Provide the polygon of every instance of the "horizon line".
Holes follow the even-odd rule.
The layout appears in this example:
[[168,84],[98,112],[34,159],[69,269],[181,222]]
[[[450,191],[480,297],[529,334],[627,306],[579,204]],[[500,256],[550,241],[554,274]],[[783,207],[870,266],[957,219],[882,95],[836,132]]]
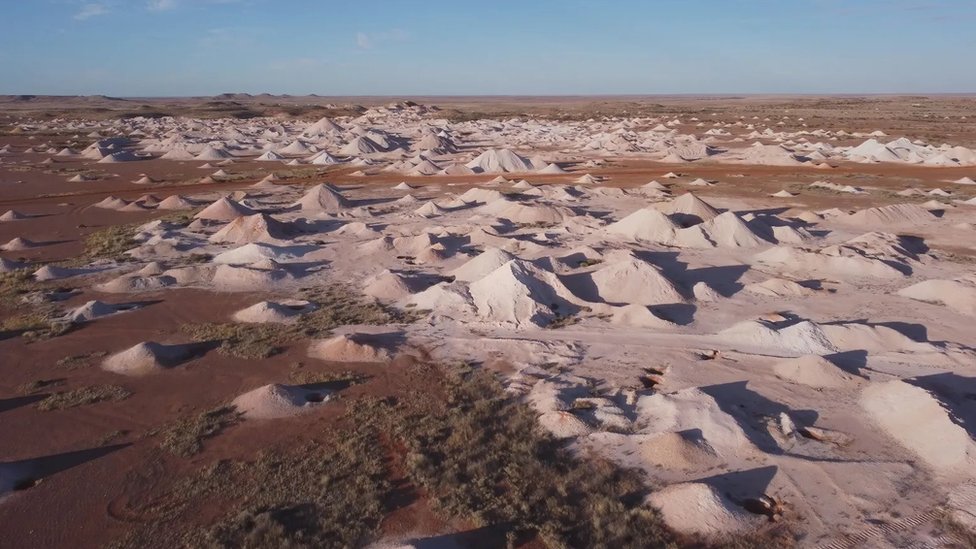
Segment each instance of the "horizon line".
[[553,94],[520,93],[504,94],[433,94],[417,93],[389,94],[334,94],[326,95],[314,92],[305,94],[260,92],[224,92],[212,94],[162,95],[129,95],[105,93],[71,94],[27,93],[0,93],[0,97],[76,98],[99,97],[110,99],[177,99],[210,98],[223,96],[280,97],[353,98],[374,98],[407,99],[416,97],[429,98],[586,98],[590,97],[601,98],[684,97],[726,98],[730,96],[753,97],[849,97],[854,96],[883,97],[912,96],[976,96],[976,91],[927,92],[909,91],[886,91],[884,92],[707,92],[701,93],[691,92],[669,93],[575,93]]

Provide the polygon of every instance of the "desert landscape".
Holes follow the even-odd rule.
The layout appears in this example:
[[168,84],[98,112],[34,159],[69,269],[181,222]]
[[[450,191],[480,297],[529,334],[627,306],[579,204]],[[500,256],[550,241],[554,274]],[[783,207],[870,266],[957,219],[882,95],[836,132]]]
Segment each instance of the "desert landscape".
[[2,547],[972,547],[976,539],[976,129],[972,96],[418,97],[407,99],[230,95],[171,99],[11,96],[0,98],[0,541]]

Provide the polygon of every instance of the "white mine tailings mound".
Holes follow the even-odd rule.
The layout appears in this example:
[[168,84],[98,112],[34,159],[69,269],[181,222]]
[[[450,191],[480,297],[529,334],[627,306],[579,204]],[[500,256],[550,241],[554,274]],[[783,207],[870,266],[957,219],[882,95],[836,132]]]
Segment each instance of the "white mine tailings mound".
[[367,280],[363,290],[365,294],[378,300],[395,301],[402,299],[427,286],[426,284],[417,284],[411,277],[402,275],[389,270],[385,270]]
[[954,280],[927,280],[898,291],[898,295],[920,301],[939,304],[966,315],[976,316],[976,276],[972,277],[966,277]]
[[320,184],[313,187],[298,201],[293,206],[305,212],[317,212],[336,213],[351,208],[352,204],[335,188],[327,184]]
[[673,242],[675,231],[680,227],[665,214],[655,209],[643,208],[606,227],[607,232],[621,236],[629,240],[659,243],[668,243]]
[[734,212],[725,212],[706,221],[699,226],[700,230],[705,234],[707,239],[719,247],[739,248],[744,247],[753,247],[770,244],[758,235],[740,218]]
[[281,222],[266,214],[256,214],[236,218],[210,237],[209,241],[213,243],[240,244],[281,240],[294,236],[296,232],[288,224]]
[[663,519],[670,527],[679,532],[693,534],[714,535],[741,532],[754,528],[759,524],[759,518],[746,512],[714,488],[702,483],[682,483],[669,486],[654,492],[648,497],[647,502],[659,510]]
[[231,221],[239,217],[253,215],[256,213],[249,208],[228,198],[224,197],[211,204],[194,216],[197,219],[220,221]]
[[930,222],[936,219],[927,209],[915,204],[896,204],[887,206],[864,209],[856,212],[841,220],[846,223],[866,227],[885,227],[889,225],[904,224],[914,224]]
[[252,419],[272,419],[292,416],[307,412],[323,404],[331,399],[331,391],[310,389],[302,386],[293,386],[277,384],[269,384],[238,396],[232,403],[245,418]]
[[538,420],[543,429],[547,431],[556,438],[563,439],[577,437],[588,434],[594,430],[591,427],[571,413],[565,411],[557,410],[543,413],[539,416]]
[[754,258],[758,263],[778,267],[788,272],[799,273],[818,273],[847,278],[865,278],[869,277],[890,279],[904,277],[905,273],[882,260],[865,254],[858,253],[851,248],[849,252],[839,247],[821,250],[812,250],[780,245],[757,254]]
[[505,173],[510,172],[523,173],[543,168],[545,166],[534,166],[531,160],[527,159],[508,149],[490,149],[480,154],[477,158],[466,164],[467,167],[480,173]]
[[15,237],[0,247],[0,250],[7,251],[21,251],[36,247],[36,243],[28,239],[20,237]]
[[496,248],[488,248],[483,252],[448,274],[455,276],[455,280],[466,282],[473,282],[481,279],[516,257],[506,251]]
[[591,278],[600,299],[608,303],[651,305],[681,303],[684,299],[677,287],[654,266],[628,253],[625,257],[601,268],[592,273]]
[[314,310],[314,306],[307,301],[294,300],[278,302],[263,301],[239,311],[233,315],[233,319],[238,322],[249,323],[269,323],[290,324],[295,323],[302,314]]
[[757,320],[741,322],[719,333],[720,337],[734,344],[763,349],[775,349],[797,353],[822,355],[835,353],[839,351],[824,333],[820,326],[807,320],[779,329],[767,322]]
[[697,444],[706,445],[719,455],[726,459],[732,456],[745,455],[752,455],[755,448],[735,419],[723,410],[714,398],[697,388],[690,388],[671,393],[657,393],[640,397],[637,403],[636,411],[639,421],[646,426],[643,431],[648,435],[657,435],[667,433],[685,433],[690,431],[699,432]]
[[355,138],[346,145],[340,149],[339,153],[346,156],[356,156],[382,152],[384,148],[369,138],[364,136],[360,136]]
[[0,216],[0,222],[7,222],[21,220],[29,217],[15,210],[9,210]]
[[720,247],[737,248],[761,246],[771,244],[759,235],[735,213],[731,212],[720,213],[689,193],[674,202],[657,204],[652,207],[641,209],[606,227],[606,232],[634,241],[642,241],[687,248],[711,248]]
[[195,206],[183,197],[179,195],[173,195],[164,199],[157,204],[156,209],[161,210],[182,210],[191,209]]
[[611,319],[611,323],[622,326],[626,326],[636,328],[650,328],[665,329],[675,327],[675,324],[669,321],[655,315],[647,306],[634,304],[630,304],[615,308]]
[[822,324],[818,326],[834,347],[841,351],[862,350],[875,353],[895,352],[916,353],[929,353],[938,352],[938,348],[931,343],[916,341],[891,327],[850,322],[851,323]]
[[861,405],[873,421],[895,440],[920,458],[936,472],[947,474],[971,472],[976,462],[976,447],[964,427],[958,425],[932,393],[903,381],[897,380],[884,383],[873,384],[865,388],[861,396]]
[[270,259],[276,262],[281,262],[294,259],[302,254],[293,252],[291,247],[281,246],[257,242],[252,242],[219,254],[212,259],[213,263],[223,265],[251,265],[265,260]]
[[643,438],[640,443],[640,456],[643,462],[649,464],[670,469],[678,468],[685,469],[706,469],[721,462],[721,458],[711,446],[703,439],[692,432],[666,432]]
[[806,296],[814,293],[814,291],[795,282],[789,280],[778,278],[773,278],[760,283],[749,284],[744,287],[744,290],[751,293],[764,296],[777,298]]
[[157,372],[176,365],[192,357],[191,347],[187,345],[167,345],[149,341],[140,343],[126,350],[108,357],[102,364],[102,368],[108,371],[124,375],[137,376]]
[[545,167],[539,170],[539,174],[564,174],[568,173],[568,172],[555,163],[550,163]]
[[310,345],[308,353],[310,357],[332,362],[368,363],[383,363],[391,361],[397,347],[391,344],[392,334],[344,334],[325,340],[315,341]]
[[855,377],[845,372],[829,361],[821,356],[815,355],[806,355],[795,358],[786,359],[773,365],[773,372],[780,378],[799,384],[817,388],[841,388],[848,387],[857,382]]
[[571,313],[575,309],[567,299],[573,295],[562,284],[554,274],[536,267],[530,263],[515,258],[469,286],[469,292],[480,317],[487,322],[506,323],[518,326],[528,324],[544,326],[559,316]]
[[221,160],[232,157],[225,150],[216,148],[215,148],[207,144],[194,158],[198,160]]
[[557,224],[576,215],[568,208],[543,204],[526,204],[504,200],[496,200],[481,208],[483,212],[518,223],[527,224]]
[[54,265],[46,265],[34,272],[33,277],[36,281],[44,282],[45,281],[57,280],[96,272],[96,270],[82,268],[80,269],[61,267]]
[[128,305],[114,305],[95,300],[92,300],[78,307],[69,310],[62,320],[74,323],[79,323],[94,320],[99,318],[134,309],[136,306]]
[[670,202],[666,202],[654,205],[662,212],[673,216],[685,225],[700,223],[718,216],[720,212],[709,204],[692,193],[687,193]]
[[782,326],[768,320],[751,320],[738,323],[720,332],[718,336],[732,345],[747,349],[764,349],[768,354],[782,353],[777,356],[812,354],[823,356],[845,351],[866,351],[874,353],[938,353],[941,349],[932,343],[916,341],[890,327],[855,322],[820,324],[805,320]]

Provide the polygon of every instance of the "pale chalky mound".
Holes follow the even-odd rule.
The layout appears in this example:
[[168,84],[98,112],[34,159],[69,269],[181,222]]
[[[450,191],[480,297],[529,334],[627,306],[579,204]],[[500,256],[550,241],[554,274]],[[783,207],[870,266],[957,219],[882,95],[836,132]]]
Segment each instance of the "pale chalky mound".
[[847,387],[858,381],[855,377],[845,372],[829,361],[821,356],[815,355],[805,355],[800,357],[787,359],[774,365],[773,370],[778,377],[795,383],[818,388],[838,388]]
[[931,392],[899,380],[874,384],[864,389],[860,400],[862,408],[868,413],[869,417],[891,437],[904,447],[915,454],[935,471],[946,474],[971,472],[976,456],[976,447],[965,428],[956,423],[950,415]]
[[380,363],[389,362],[392,358],[391,350],[382,335],[366,334],[344,334],[325,340],[311,342],[308,353],[311,357],[333,362],[370,363]]
[[940,304],[963,314],[976,316],[976,276],[953,280],[929,280],[921,282],[898,291],[898,295],[919,301]]
[[280,302],[263,301],[239,311],[232,316],[234,321],[246,323],[270,323],[291,324],[297,322],[300,315],[313,310],[314,306],[307,301],[299,300],[292,300]]
[[192,354],[189,345],[166,345],[151,341],[139,343],[128,349],[115,354],[107,358],[102,364],[102,368],[108,371],[124,375],[136,376],[158,372],[176,365],[190,358]]
[[699,469],[716,465],[722,461],[713,448],[702,437],[695,435],[695,430],[685,432],[665,432],[645,439],[640,442],[640,456],[645,463],[669,469]]
[[742,532],[757,526],[760,520],[755,516],[750,515],[712,487],[702,483],[691,482],[672,485],[652,493],[647,499],[648,503],[659,510],[664,521],[677,532],[692,534],[715,535]]
[[300,386],[293,386],[277,384],[269,384],[238,396],[232,403],[243,416],[250,419],[272,419],[292,416],[307,412],[331,399],[331,392],[322,390],[315,390]]

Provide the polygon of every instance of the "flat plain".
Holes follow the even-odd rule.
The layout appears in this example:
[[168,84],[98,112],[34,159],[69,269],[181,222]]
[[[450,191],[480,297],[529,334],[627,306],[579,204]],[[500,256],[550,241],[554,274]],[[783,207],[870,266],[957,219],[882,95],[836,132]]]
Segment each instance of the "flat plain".
[[1,97],[0,104],[0,512],[4,547],[347,546],[400,547],[970,547],[976,539],[976,271],[976,98],[971,96],[419,97],[409,99],[228,94],[209,98]]

